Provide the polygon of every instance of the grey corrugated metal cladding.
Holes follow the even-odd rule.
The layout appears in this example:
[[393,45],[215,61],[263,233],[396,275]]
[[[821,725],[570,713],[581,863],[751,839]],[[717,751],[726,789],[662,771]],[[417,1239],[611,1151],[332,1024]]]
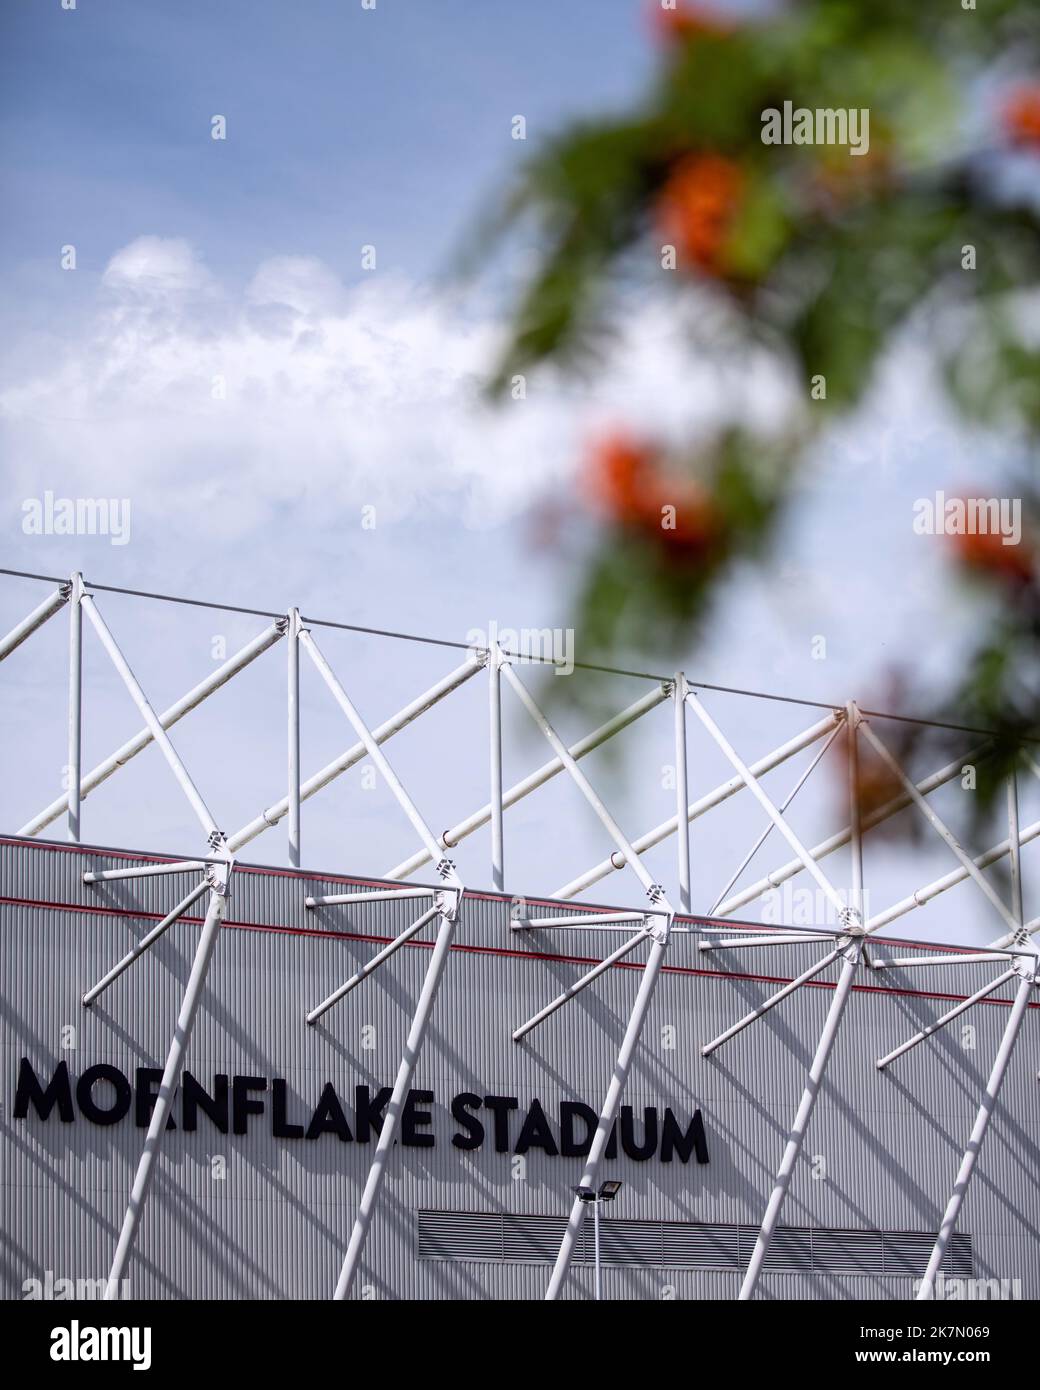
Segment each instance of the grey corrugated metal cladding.
[[[131,1297],[326,1298],[333,1291],[433,938],[428,929],[310,1028],[304,1016],[416,916],[415,901],[306,909],[304,899],[348,880],[248,867],[237,871],[177,1100],[128,1273]],[[467,897],[354,1293],[357,1298],[541,1298],[582,1160],[588,1108],[599,1109],[639,981],[643,947],[516,1044],[510,1033],[623,938],[584,931],[511,932],[508,898]],[[125,853],[1,841],[3,1289],[6,1297],[55,1296],[106,1276],[199,929],[197,909],[139,959],[88,1009],[80,998],[185,892],[189,877],[83,884],[84,870],[133,865]],[[673,938],[627,1088],[608,1174],[624,1184],[602,1223],[625,1223],[603,1242],[605,1298],[734,1298],[750,1233],[758,1226],[831,993],[831,971],[705,1060],[699,1048],[820,953],[812,944],[703,955],[694,932]],[[1007,990],[970,1014],[973,1035],[953,1026],[879,1075],[873,1060],[944,1010],[952,974],[925,969],[862,976],[848,1007],[758,1296],[780,1298],[905,1298],[944,1208],[1007,1014]],[[1040,1297],[1036,1012],[1030,1011],[949,1257],[948,1274],[1000,1281],[1023,1298]],[[582,1244],[563,1296],[589,1297],[593,1276]],[[955,988],[967,993],[979,983],[967,965]]]

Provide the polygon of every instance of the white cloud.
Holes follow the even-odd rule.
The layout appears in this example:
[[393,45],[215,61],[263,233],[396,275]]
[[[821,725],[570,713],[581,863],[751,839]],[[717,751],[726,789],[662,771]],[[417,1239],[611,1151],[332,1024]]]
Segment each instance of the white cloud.
[[181,295],[210,286],[211,277],[186,240],[144,235],[115,253],[106,267],[102,282],[107,289],[116,293],[129,293],[149,298]]
[[321,502],[321,521],[330,528],[355,523],[362,505],[375,504],[385,518],[427,514],[479,527],[500,524],[570,475],[589,432],[620,421],[656,434],[675,435],[728,414],[765,421],[785,409],[788,396],[776,373],[743,357],[725,385],[715,369],[692,369],[683,325],[669,303],[648,301],[637,308],[608,362],[580,387],[547,373],[530,378],[526,399],[491,407],[480,398],[480,383],[495,357],[501,326],[492,316],[466,315],[454,300],[380,273],[349,288],[320,260],[283,255],[261,263],[244,291],[234,295],[218,283],[184,240],[146,236],[115,252],[103,275],[94,319],[87,331],[61,344],[55,361],[25,369],[0,396],[0,408],[11,432],[14,471],[73,495],[131,495],[138,522],[150,512],[168,529],[218,530],[226,539],[259,531],[286,505]]

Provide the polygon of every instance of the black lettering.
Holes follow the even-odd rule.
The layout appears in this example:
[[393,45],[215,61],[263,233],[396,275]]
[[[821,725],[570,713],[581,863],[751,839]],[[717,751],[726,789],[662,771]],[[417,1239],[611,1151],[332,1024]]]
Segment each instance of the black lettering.
[[[148,1129],[158,1095],[163,1073],[162,1069],[147,1067],[136,1068],[135,1079],[135,1124],[140,1128]],[[166,1126],[167,1131],[175,1128],[171,1107]]]
[[272,1126],[274,1138],[301,1138],[304,1134],[303,1125],[295,1123],[288,1123],[286,1118],[287,1104],[286,1081],[281,1078],[274,1078],[271,1083],[272,1095]]
[[[121,1071],[108,1064],[97,1064],[83,1072],[77,1083],[76,1098],[81,1113],[90,1121],[99,1125],[110,1125],[123,1119],[129,1112],[132,1100],[132,1089],[129,1081]],[[105,1081],[113,1087],[115,1092],[115,1104],[105,1110],[94,1101],[93,1087],[100,1081]]]
[[458,1132],[451,1138],[452,1146],[462,1150],[475,1150],[484,1142],[485,1130],[480,1121],[467,1112],[481,1108],[481,1098],[473,1093],[463,1092],[456,1096],[451,1102],[451,1115],[466,1133]]
[[[594,1133],[598,1122],[598,1117],[591,1107],[581,1102],[562,1102],[560,1106],[561,1123],[560,1128],[561,1135],[560,1146],[561,1155],[565,1157],[585,1157],[590,1152]],[[574,1119],[580,1119],[585,1123],[586,1129],[585,1137],[579,1142],[574,1135]]]
[[532,1147],[541,1148],[545,1153],[555,1156],[559,1151],[551,1131],[549,1124],[539,1100],[535,1098],[532,1103],[520,1132],[514,1152],[520,1154],[527,1152]]
[[434,1092],[425,1090],[409,1090],[403,1110],[401,1121],[402,1144],[411,1147],[434,1147],[436,1137],[431,1133],[420,1133],[420,1127],[432,1125],[432,1113],[428,1110],[419,1110],[415,1106],[433,1104]]
[[306,1138],[312,1141],[327,1132],[335,1133],[342,1142],[351,1142],[352,1135],[334,1087],[331,1082],[325,1085],[306,1132]]
[[229,1077],[225,1074],[215,1074],[214,1079],[214,1095],[210,1095],[190,1072],[184,1071],[182,1078],[182,1128],[189,1133],[197,1130],[197,1112],[202,1110],[212,1122],[220,1133],[227,1135],[229,1127]]
[[495,1151],[499,1153],[505,1153],[510,1151],[508,1118],[509,1111],[518,1109],[518,1101],[515,1097],[493,1096],[484,1096],[484,1106],[494,1114]]
[[14,1118],[23,1119],[27,1117],[30,1102],[41,1120],[46,1120],[56,1104],[61,1121],[65,1123],[74,1122],[75,1116],[67,1063],[63,1061],[58,1065],[47,1089],[43,1089],[28,1058],[21,1057],[13,1113]]
[[233,1134],[243,1135],[247,1133],[249,1115],[264,1114],[264,1101],[249,1098],[249,1091],[267,1091],[267,1078],[256,1076],[236,1076],[232,1080],[232,1108]]
[[378,1135],[381,1131],[386,1107],[392,1097],[392,1088],[388,1087],[381,1088],[374,1099],[370,1099],[369,1086],[356,1086],[355,1091],[355,1116],[358,1142],[368,1142],[373,1131]]
[[627,1156],[637,1161],[645,1161],[652,1157],[656,1151],[658,1140],[658,1119],[656,1109],[648,1107],[644,1111],[644,1141],[641,1146],[636,1144],[634,1136],[634,1122],[632,1106],[622,1106],[620,1114],[620,1132],[622,1149]]
[[684,1134],[670,1108],[665,1113],[661,1146],[661,1162],[671,1162],[674,1151],[683,1163],[688,1162],[691,1154],[695,1152],[698,1164],[708,1164],[709,1158],[706,1137],[701,1112],[698,1108]]

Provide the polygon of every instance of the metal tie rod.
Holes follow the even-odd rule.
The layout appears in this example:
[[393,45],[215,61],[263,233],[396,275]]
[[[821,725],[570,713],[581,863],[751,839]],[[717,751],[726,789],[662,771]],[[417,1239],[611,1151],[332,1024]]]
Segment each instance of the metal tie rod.
[[727,949],[777,945],[803,944],[837,939],[837,933],[829,933],[789,935],[778,932],[775,936],[758,935],[749,937],[727,939],[716,941],[700,941],[699,950],[704,952]]
[[40,604],[0,640],[0,662],[7,657],[66,603],[70,592],[70,585],[64,584]]
[[[589,914],[585,916],[533,918],[515,918],[511,923],[511,930],[518,931],[544,927],[592,927],[610,924],[635,923],[641,922],[649,915],[659,915],[652,912],[634,912],[604,913]],[[661,913],[663,917],[668,913]]]
[[306,1024],[313,1026],[322,1016],[410,940],[420,933],[425,926],[438,914],[439,908],[435,906],[421,916],[361,967],[350,979],[336,990],[314,1009],[306,1015]]
[[403,889],[399,888],[317,896],[309,896],[305,898],[305,906],[310,909],[320,906],[347,905],[358,903],[370,903],[405,899],[432,898],[441,890],[436,888],[416,887]]
[[226,862],[209,857],[190,860],[172,861],[155,865],[149,865],[131,868],[109,870],[87,871],[82,876],[82,881],[87,884],[180,874],[203,870],[207,864]]
[[[597,748],[668,698],[667,687],[662,686],[644,696],[598,728],[568,747],[568,752],[576,761]],[[560,758],[553,758],[501,794],[503,811],[530,794],[564,770],[564,765]],[[438,842],[445,850],[450,849],[492,820],[492,804],[488,804],[442,834]],[[388,879],[404,879],[431,860],[428,850],[420,850],[382,876]]]
[[1032,953],[1001,950],[996,951],[953,953],[946,955],[895,958],[887,960],[875,960],[874,969],[909,968],[931,966],[940,966],[997,962],[1005,960],[1014,955],[1023,955]]
[[[775,768],[832,731],[837,723],[844,719],[844,711],[835,711],[751,765],[751,772],[758,776]],[[625,865],[625,857],[615,851],[612,855],[553,893],[552,898],[570,899]],[[687,821],[691,823],[745,788],[746,784],[740,776],[734,776],[688,806]],[[633,847],[639,853],[655,846],[677,831],[678,813],[633,841]]]
[[799,987],[819,974],[842,955],[842,947],[837,947],[773,995],[766,999],[743,1018],[701,1048],[701,1054],[706,1057],[796,991]]
[[515,1030],[512,1035],[513,1042],[517,1042],[567,1002],[590,985],[616,963],[629,954],[648,937],[649,933],[643,930],[624,943],[576,981],[571,984],[557,997],[530,1019]]
[[1016,970],[1012,967],[959,1003],[884,1057],[877,1059],[876,1066],[878,1070],[882,1070],[892,1062],[943,1028],[949,1023],[1002,986],[1016,975]]
[[[737,893],[716,908],[716,916],[727,916],[771,889],[775,888],[803,871],[804,865],[800,859],[794,859],[775,869],[758,881]],[[960,775],[966,762],[979,759],[992,750],[985,743],[973,749],[915,784],[918,791],[926,795]],[[863,817],[861,830],[865,832],[889,819],[911,804],[909,796],[902,793]],[[851,824],[811,848],[809,854],[818,861],[829,856],[849,843],[852,836]],[[757,773],[757,765],[752,767],[752,771]]]

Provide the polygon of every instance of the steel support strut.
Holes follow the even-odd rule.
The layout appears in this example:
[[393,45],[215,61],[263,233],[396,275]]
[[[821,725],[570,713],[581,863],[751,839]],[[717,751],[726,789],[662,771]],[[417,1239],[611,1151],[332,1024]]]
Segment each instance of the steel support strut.
[[503,775],[502,760],[501,675],[501,658],[498,648],[495,643],[490,650],[488,667],[489,677],[489,734],[492,888],[500,893],[504,891]]
[[[955,1230],[980,1151],[987,1132],[1026,1013],[1031,995],[1040,977],[1040,958],[1034,945],[1032,958],[1017,959],[1012,972],[1019,977],[1019,984],[1011,1010],[958,1172],[917,1297],[919,1302],[933,1298],[935,1278],[942,1265],[950,1239]],[[1023,888],[1021,865],[1021,837],[1016,775],[1013,769],[1007,781],[1007,796],[1011,866],[1012,909],[1009,915],[1013,925],[1012,935],[1017,944],[1026,945],[1029,939],[1024,918]]]
[[294,607],[288,611],[286,632],[287,642],[288,787],[288,845],[290,865],[297,868],[301,865],[300,822],[301,787],[300,764],[300,694],[299,649],[300,619],[299,610]]
[[439,914],[439,909],[433,906],[366,962],[342,985],[305,1016],[307,1024],[313,1026],[321,1017],[409,941],[419,934],[430,921]]
[[950,1009],[898,1047],[876,1061],[877,1070],[882,1070],[892,1062],[930,1037],[1016,976],[1017,972],[1014,968],[1009,968],[996,978]]
[[223,835],[217,828],[215,821],[174,747],[112,635],[97,609],[92,596],[84,593],[81,597],[80,604],[90,620],[117,671],[138,708],[183,792],[188,800],[208,837],[218,836],[223,843]]
[[[671,924],[671,917],[662,926],[654,930],[652,943],[639,988],[618,1054],[609,1086],[598,1118],[597,1125],[581,1182],[581,1188],[596,1188],[603,1158],[631,1065],[642,1031],[665,956]],[[585,1216],[585,1204],[576,1196],[571,1209],[566,1229],[545,1296],[546,1300],[552,1301],[558,1298],[571,1264],[575,1244]]]
[[792,1125],[774,1186],[769,1199],[757,1241],[739,1293],[739,1300],[747,1301],[753,1298],[769,1246],[803,1145],[806,1132],[858,966],[862,944],[858,937],[847,948],[842,968],[809,1071],[805,1088]]
[[0,640],[0,662],[10,654],[62,607],[69,597],[68,585],[62,585],[47,598]]
[[461,907],[462,889],[455,894],[453,905],[439,907],[441,921],[433,951],[405,1044],[391,1097],[387,1108],[334,1295],[334,1300],[344,1300],[349,1296],[362,1256],[389,1156],[394,1142],[398,1121],[407,1097],[416,1063],[422,1048],[429,1019],[444,970]]
[[[757,777],[766,773],[833,731],[845,715],[836,711],[754,763],[749,770]],[[611,874],[623,868],[626,861],[622,854],[616,852],[550,895],[557,899],[570,899]],[[746,787],[743,777],[736,776],[721,784],[686,808],[685,815],[687,822],[691,823]],[[637,854],[654,847],[676,831],[682,816],[676,815],[638,837],[632,844]],[[802,865],[798,860],[794,873]]]
[[[569,746],[568,751],[575,760],[582,758],[630,725],[668,698],[668,686],[662,685],[635,702],[590,733]],[[503,793],[502,802],[504,811],[564,771],[564,763],[558,758],[553,758]],[[492,818],[493,808],[491,802],[442,834],[438,843],[445,851],[454,848],[459,842],[487,824]],[[434,856],[422,849],[381,876],[393,880],[403,879],[421,867]]]
[[119,1299],[120,1287],[133,1247],[154,1174],[154,1166],[166,1129],[168,1119],[183,1068],[185,1054],[192,1031],[226,905],[232,864],[229,858],[225,872],[210,872],[210,900],[168,1052],[159,1089],[110,1270],[105,1296],[107,1300]]
[[81,600],[83,593],[82,575],[77,572],[72,575],[69,597],[69,613],[70,621],[69,644],[68,759],[67,777],[68,795],[68,839],[75,843],[81,840],[80,802],[82,711],[82,615]]
[[[371,736],[376,743],[385,742],[481,669],[479,663],[468,660],[374,730]],[[84,996],[84,1003],[89,1004],[169,929],[207,890],[204,882],[182,899],[180,903],[140,941],[95,985]],[[361,741],[308,779],[301,787],[301,801],[308,799],[366,756],[366,745]],[[286,796],[227,838],[227,847],[233,853],[278,823],[288,812],[290,799]],[[284,619],[281,626],[275,625],[249,646],[258,648],[251,659],[282,635]],[[184,871],[204,865],[201,861],[182,861]],[[107,765],[103,764],[85,779],[85,785]],[[148,730],[137,738],[150,741],[152,733]],[[161,872],[173,872],[175,865],[161,866]],[[161,718],[164,723],[172,722],[170,710]],[[113,770],[119,764],[117,753],[110,761]],[[214,679],[230,666],[230,661],[214,675]],[[247,648],[231,661],[244,658]],[[200,685],[185,701],[203,689]],[[402,890],[394,890],[396,897]]]
[[960,1213],[974,1170],[1006,1073],[1016,1040],[1024,1020],[1034,982],[1032,978],[1021,978],[1012,1008],[960,1166],[952,1193],[942,1219],[936,1241],[917,1294],[918,1301],[930,1299],[933,1295],[935,1277],[941,1266],[951,1237],[955,1230]]
[[684,672],[676,672],[673,696],[675,731],[676,774],[678,869],[680,911],[686,913],[691,912],[691,871],[689,821],[687,817],[688,799],[688,748],[685,699],[688,689]]
[[836,890],[820,870],[816,861],[802,844],[782,815],[762,788],[753,772],[744,763],[717,724],[694,693],[687,694],[687,702],[735,769],[738,775],[765,811],[774,825],[798,856],[802,863],[841,917],[846,907]]

